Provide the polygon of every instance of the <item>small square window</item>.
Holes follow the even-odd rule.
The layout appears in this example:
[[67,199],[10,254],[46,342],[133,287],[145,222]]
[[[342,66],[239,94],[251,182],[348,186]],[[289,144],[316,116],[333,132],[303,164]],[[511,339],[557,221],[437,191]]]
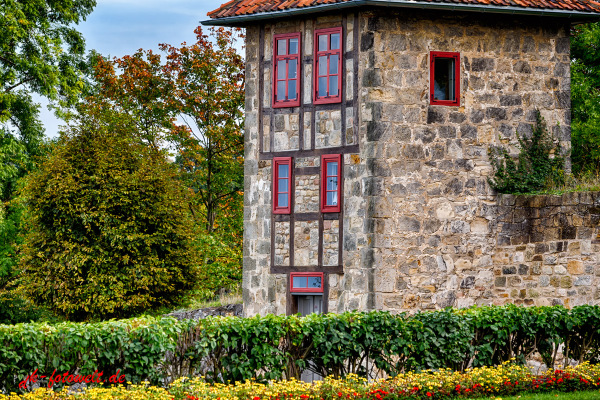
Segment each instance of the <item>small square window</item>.
[[321,208],[322,212],[340,212],[341,208],[341,182],[342,160],[341,155],[338,154],[334,155],[323,155],[321,161]]
[[318,293],[323,293],[323,281],[324,273],[290,273],[290,293],[305,293],[309,292]]
[[342,80],[342,27],[335,28],[316,30],[315,35],[314,80],[314,104],[322,104],[337,103],[341,102],[342,90],[341,84]]
[[273,108],[292,107],[300,106],[300,69],[301,65],[300,60],[300,33],[294,33],[294,34],[276,35],[274,41],[273,80]]
[[430,104],[435,105],[439,105],[460,106],[460,54],[452,52],[431,52],[430,75]]
[[291,212],[292,184],[292,170],[293,162],[291,157],[280,157],[278,158],[274,158],[273,163],[273,213],[278,214],[288,214]]

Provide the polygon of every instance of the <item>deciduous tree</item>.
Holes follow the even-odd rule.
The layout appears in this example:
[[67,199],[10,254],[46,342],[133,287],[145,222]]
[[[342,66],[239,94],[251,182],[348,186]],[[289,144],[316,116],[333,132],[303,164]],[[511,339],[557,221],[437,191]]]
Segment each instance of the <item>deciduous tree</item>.
[[243,186],[243,144],[244,62],[235,47],[239,32],[222,29],[214,30],[206,34],[198,27],[196,44],[177,47],[164,44],[159,46],[166,54],[165,61],[155,52],[141,50],[130,56],[112,60],[98,58],[96,66],[96,97],[112,103],[112,107],[130,115],[138,128],[140,141],[154,147],[169,146],[176,151],[176,162],[180,170],[180,178],[188,190],[189,206],[197,225],[201,227],[197,243],[204,257],[202,277],[198,285],[209,293],[219,288],[235,284],[241,277]]

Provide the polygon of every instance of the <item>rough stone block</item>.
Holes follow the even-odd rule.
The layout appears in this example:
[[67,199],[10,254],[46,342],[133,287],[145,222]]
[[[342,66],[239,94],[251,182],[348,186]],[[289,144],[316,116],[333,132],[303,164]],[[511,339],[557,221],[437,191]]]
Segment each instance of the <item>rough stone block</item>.
[[575,286],[590,286],[592,283],[592,277],[588,275],[584,276],[579,276],[575,278],[574,283]]
[[570,260],[567,265],[567,270],[570,274],[575,275],[579,275],[584,273],[584,266],[582,261],[580,260]]

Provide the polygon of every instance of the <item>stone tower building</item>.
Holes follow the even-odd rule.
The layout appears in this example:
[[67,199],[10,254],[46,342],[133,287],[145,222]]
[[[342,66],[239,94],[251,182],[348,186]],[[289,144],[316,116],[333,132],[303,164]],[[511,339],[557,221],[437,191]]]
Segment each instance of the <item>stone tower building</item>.
[[232,0],[213,12],[204,24],[246,27],[246,104],[243,292],[245,315],[382,309],[395,311],[481,304],[570,304],[597,302],[600,279],[600,194],[594,193],[528,198],[495,195],[486,182],[492,171],[488,156],[490,146],[516,142],[516,132],[526,135],[532,128],[537,108],[564,150],[570,149],[570,26],[600,17],[600,3],[592,0],[438,0]]

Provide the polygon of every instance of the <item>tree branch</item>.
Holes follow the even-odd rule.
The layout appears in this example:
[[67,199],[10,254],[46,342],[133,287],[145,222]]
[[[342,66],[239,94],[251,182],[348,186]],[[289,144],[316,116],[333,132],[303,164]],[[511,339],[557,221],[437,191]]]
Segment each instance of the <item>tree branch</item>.
[[7,88],[5,88],[5,93],[7,93],[19,86],[27,83],[34,80],[35,79],[34,77],[30,77],[30,78],[23,80],[14,85]]

